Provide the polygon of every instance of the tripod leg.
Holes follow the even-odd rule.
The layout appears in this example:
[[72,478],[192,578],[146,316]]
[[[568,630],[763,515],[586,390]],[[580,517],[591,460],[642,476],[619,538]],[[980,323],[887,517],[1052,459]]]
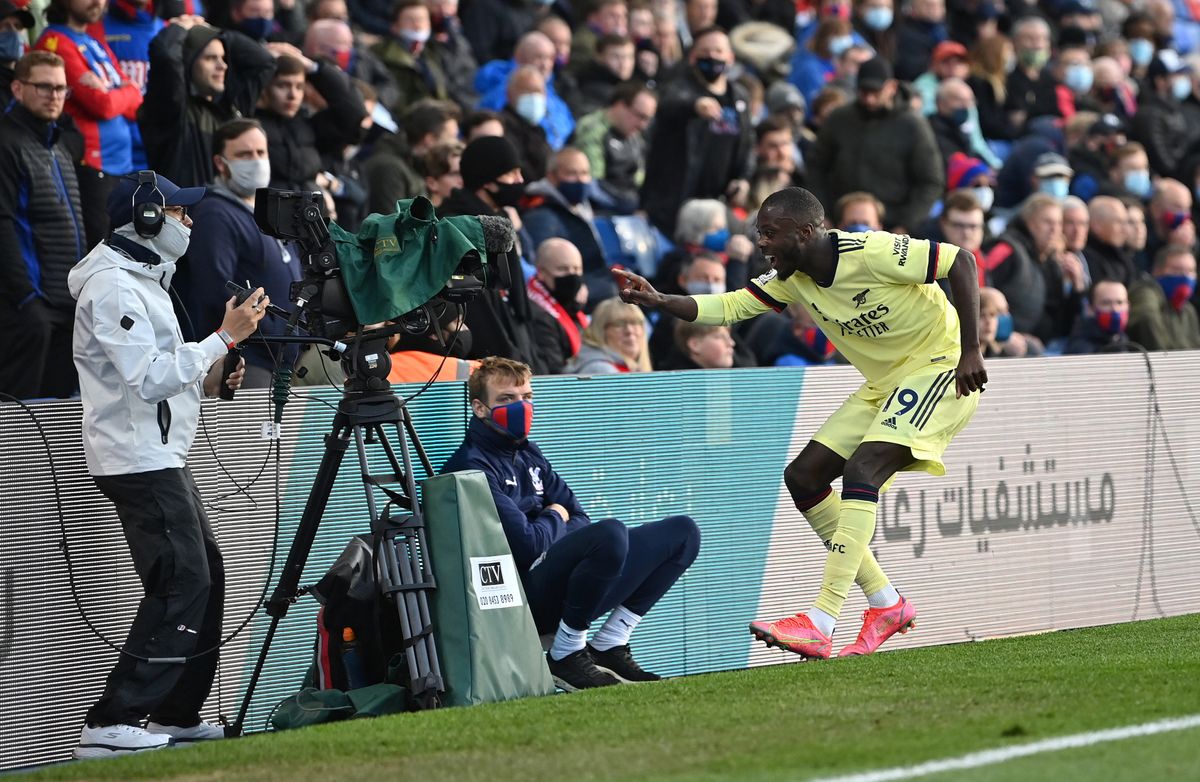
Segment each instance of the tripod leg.
[[228,735],[238,736],[243,732],[245,719],[279,622],[285,616],[290,605],[296,598],[300,580],[341,463],[347,448],[346,423],[340,412],[335,418],[332,430],[325,438],[325,451],[299,523],[297,531],[275,590],[264,605],[272,620],[235,721],[227,730]]

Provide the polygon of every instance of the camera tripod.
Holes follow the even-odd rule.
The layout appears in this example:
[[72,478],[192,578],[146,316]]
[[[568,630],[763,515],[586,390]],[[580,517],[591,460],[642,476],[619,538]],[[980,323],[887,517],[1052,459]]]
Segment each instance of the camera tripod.
[[[366,494],[372,535],[378,555],[375,559],[376,580],[383,595],[395,605],[399,618],[412,702],[419,708],[436,708],[445,689],[432,631],[426,591],[436,587],[426,544],[423,514],[416,495],[409,441],[428,476],[434,472],[417,435],[407,406],[387,388],[386,382],[367,384],[352,378],[334,417],[331,431],[325,436],[325,451],[277,585],[265,606],[271,622],[234,725],[226,729],[229,736],[241,735],[251,701],[279,623],[300,595],[300,580],[344,456],[353,442]],[[369,470],[368,445],[378,446],[386,457],[388,472],[373,474]],[[399,443],[399,454],[388,439],[389,424]],[[376,489],[387,497],[381,509]]]

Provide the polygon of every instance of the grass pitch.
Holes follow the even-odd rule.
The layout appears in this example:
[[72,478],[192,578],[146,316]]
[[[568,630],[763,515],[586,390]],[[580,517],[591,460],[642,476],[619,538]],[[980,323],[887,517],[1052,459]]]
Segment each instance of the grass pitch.
[[[908,765],[1060,736],[1200,713],[1200,614],[1182,617],[1035,636],[878,654],[871,657],[760,668],[491,705],[346,722],[128,758],[65,764],[20,778],[34,780],[321,780],[520,781],[595,780],[798,780]],[[1200,728],[1027,757],[988,767],[925,777],[936,780],[1200,780]]]

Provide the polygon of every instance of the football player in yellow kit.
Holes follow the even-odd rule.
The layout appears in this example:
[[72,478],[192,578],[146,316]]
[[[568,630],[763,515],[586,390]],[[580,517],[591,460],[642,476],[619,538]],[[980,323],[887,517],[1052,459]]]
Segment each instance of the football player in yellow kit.
[[[725,325],[800,301],[837,349],[865,376],[865,382],[828,420],[784,471],[784,481],[795,503],[822,540],[828,552],[820,594],[811,609],[779,620],[751,622],[754,637],[809,658],[829,658],[833,630],[852,581],[862,588],[870,603],[857,640],[840,651],[839,656],[871,653],[890,636],[913,626],[917,611],[892,585],[868,549],[874,532],[879,491],[898,471],[917,470],[944,476],[943,453],[951,440],[973,416],[987,377],[978,338],[978,282],[973,254],[952,245],[883,232],[853,233],[824,229],[824,209],[812,193],[793,186],[770,195],[757,214],[758,246],[772,269],[740,290],[715,295],[675,296],[660,294],[641,276],[616,269],[622,300],[669,312],[682,320]],[[954,300],[953,306],[934,280],[947,278]],[[839,476],[844,480],[840,496],[829,484]]]

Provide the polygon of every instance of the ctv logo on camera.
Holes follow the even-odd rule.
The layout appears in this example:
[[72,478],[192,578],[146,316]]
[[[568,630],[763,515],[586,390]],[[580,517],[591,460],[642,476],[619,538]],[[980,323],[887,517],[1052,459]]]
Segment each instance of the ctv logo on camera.
[[478,566],[480,581],[481,585],[485,587],[499,586],[504,584],[504,579],[502,567],[499,561],[480,563]]
[[482,610],[515,607],[523,605],[515,563],[511,555],[506,555],[470,558],[470,566],[471,580],[478,606]]

